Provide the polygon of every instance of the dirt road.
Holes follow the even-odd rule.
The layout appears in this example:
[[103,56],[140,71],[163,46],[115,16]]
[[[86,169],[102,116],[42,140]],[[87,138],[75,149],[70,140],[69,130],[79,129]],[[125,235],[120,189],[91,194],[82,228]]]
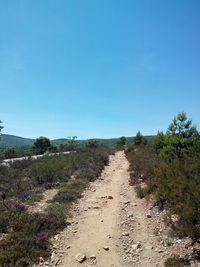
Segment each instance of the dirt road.
[[83,197],[74,207],[72,212],[73,216],[68,227],[62,232],[53,238],[54,250],[50,262],[40,263],[40,265],[50,266],[75,267],[82,266],[87,267],[91,266],[104,267],[123,267],[134,266],[147,267],[164,266],[163,261],[168,256],[159,250],[159,244],[149,227],[148,216],[144,207],[145,202],[136,198],[134,190],[129,184],[128,162],[123,152],[117,152],[115,155],[110,157],[110,163],[103,172],[101,178],[91,184],[90,188],[85,192]]
[[[41,158],[45,156],[45,154],[41,154],[43,155],[38,155],[28,156],[17,158],[5,159],[1,161],[0,165],[4,166],[8,166],[9,168],[10,164],[11,164],[17,161],[21,161],[31,159],[36,159]],[[48,156],[63,155],[68,154],[76,151],[70,151],[66,152],[52,153],[48,154]]]

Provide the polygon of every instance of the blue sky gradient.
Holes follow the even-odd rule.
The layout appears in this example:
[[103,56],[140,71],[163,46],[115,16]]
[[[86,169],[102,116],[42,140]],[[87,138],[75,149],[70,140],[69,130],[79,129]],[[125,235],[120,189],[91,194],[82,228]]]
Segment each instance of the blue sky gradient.
[[144,135],[156,134],[158,130],[166,130],[174,115],[183,110],[190,116],[199,129],[200,122],[200,19],[200,0],[125,0],[24,0],[0,0],[0,87],[1,111],[0,118],[5,126],[4,133],[34,138],[43,135],[52,139],[76,135],[81,139],[97,137],[106,138],[122,136],[134,136],[139,129]]

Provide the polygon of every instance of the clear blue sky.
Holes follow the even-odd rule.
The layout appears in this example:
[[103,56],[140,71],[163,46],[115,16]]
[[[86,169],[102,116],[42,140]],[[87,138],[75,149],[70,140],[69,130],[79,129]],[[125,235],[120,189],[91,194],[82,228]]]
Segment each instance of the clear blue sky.
[[51,138],[65,137],[75,135],[79,138],[133,136],[139,130],[144,134],[156,134],[158,130],[165,130],[173,117],[180,111],[185,110],[199,129],[200,122],[200,0],[195,0],[58,0],[0,0],[0,97],[1,101],[0,118],[5,126],[4,133],[29,137],[37,137],[41,135]]

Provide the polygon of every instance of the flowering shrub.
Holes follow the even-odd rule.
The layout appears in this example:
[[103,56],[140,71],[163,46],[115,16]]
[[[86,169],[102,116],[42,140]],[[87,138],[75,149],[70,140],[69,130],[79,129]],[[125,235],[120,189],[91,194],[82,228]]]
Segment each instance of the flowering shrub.
[[[108,164],[109,149],[99,148],[92,148],[82,149],[74,153],[59,156],[45,157],[35,160],[29,160],[13,164],[10,168],[0,166],[0,190],[2,193],[0,203],[0,233],[8,233],[7,238],[0,241],[0,266],[4,267],[19,266],[29,266],[39,262],[40,257],[46,258],[50,256],[50,238],[63,229],[66,225],[66,218],[70,205],[81,196],[82,191],[87,187],[89,181],[95,180],[100,174],[105,164]],[[58,193],[54,198],[51,205],[47,208],[46,213],[38,214],[29,214],[24,204],[33,197],[36,192],[41,192],[49,187],[51,188],[56,187],[60,189]],[[70,179],[73,174],[73,180]]]

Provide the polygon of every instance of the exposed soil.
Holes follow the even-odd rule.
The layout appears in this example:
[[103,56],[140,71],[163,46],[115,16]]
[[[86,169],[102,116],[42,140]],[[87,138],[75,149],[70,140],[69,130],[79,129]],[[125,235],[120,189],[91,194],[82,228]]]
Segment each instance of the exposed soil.
[[[129,185],[128,162],[123,152],[117,152],[115,155],[110,157],[110,165],[106,166],[102,174],[101,178],[91,184],[89,189],[85,192],[83,197],[74,207],[72,211],[73,217],[68,222],[69,226],[63,231],[52,239],[53,248],[53,252],[50,260],[45,262],[41,259],[39,266],[46,266],[75,267],[82,266],[87,267],[91,266],[102,267],[130,267],[128,266],[147,267],[164,266],[164,260],[174,253],[173,249],[173,245],[168,245],[163,241],[159,223],[160,217],[159,213],[149,205],[147,206],[146,200],[142,200],[137,198],[133,187]],[[179,241],[174,243],[175,247],[183,241]],[[196,262],[194,266],[200,266]]]
[[40,213],[44,212],[48,205],[49,205],[48,201],[52,200],[54,196],[58,193],[58,189],[49,189],[47,190],[43,193],[41,201],[40,201],[34,205],[32,206],[27,206],[29,212],[32,213]]

